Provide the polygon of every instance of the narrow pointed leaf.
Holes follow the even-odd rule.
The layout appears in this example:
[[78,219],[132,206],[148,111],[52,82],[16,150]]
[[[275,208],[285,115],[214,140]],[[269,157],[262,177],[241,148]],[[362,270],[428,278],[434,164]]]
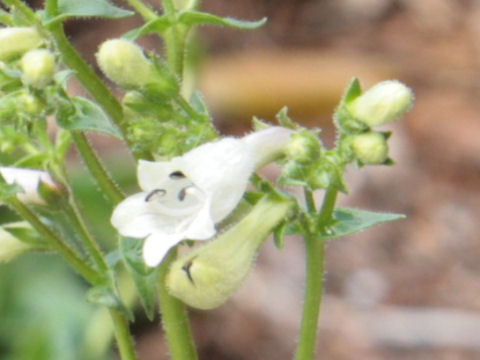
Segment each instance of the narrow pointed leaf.
[[327,227],[327,229],[321,234],[321,238],[327,239],[330,238],[334,238],[362,231],[368,228],[382,223],[404,219],[405,215],[401,214],[376,212],[375,212],[350,208],[335,208],[333,215],[333,223]]
[[54,18],[46,19],[45,24],[46,25],[60,21],[62,21],[70,17],[92,17],[115,18],[121,18],[133,15],[134,12],[123,9],[112,4],[106,0],[58,0],[58,9],[59,15]]
[[211,25],[231,27],[239,29],[255,29],[265,24],[267,20],[266,18],[256,21],[250,21],[240,20],[232,18],[226,17],[225,18],[211,14],[203,12],[193,11],[188,11],[181,13],[178,21],[188,26],[199,25]]
[[92,102],[82,97],[73,97],[66,103],[61,106],[57,114],[57,121],[59,126],[65,129],[70,130],[93,131],[105,133],[118,138],[122,138],[118,130],[112,124],[107,116],[99,106]]

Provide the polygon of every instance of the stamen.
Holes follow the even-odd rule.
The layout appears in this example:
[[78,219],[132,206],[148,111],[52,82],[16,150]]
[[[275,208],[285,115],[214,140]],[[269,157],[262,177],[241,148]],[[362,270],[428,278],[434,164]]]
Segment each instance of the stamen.
[[166,190],[162,189],[154,189],[154,190],[147,194],[147,195],[145,198],[145,202],[149,202],[150,201],[154,199],[152,198],[159,196],[163,196],[167,194]]
[[184,172],[179,171],[175,171],[173,172],[168,176],[172,179],[182,179],[186,177],[183,173]]
[[181,201],[183,201],[185,198],[187,194],[187,191],[189,187],[186,187],[182,188],[178,194],[178,199]]
[[185,271],[186,275],[193,285],[195,285],[193,278],[190,272],[190,269],[193,264],[193,260],[196,258],[193,258],[185,264],[182,268],[183,271]]

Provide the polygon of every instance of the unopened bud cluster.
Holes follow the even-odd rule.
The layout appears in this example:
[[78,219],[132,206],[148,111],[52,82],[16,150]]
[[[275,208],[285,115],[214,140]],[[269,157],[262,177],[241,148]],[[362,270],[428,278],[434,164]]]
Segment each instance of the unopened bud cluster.
[[384,133],[372,131],[371,127],[378,126],[392,122],[398,119],[411,109],[413,105],[414,95],[410,88],[396,80],[389,80],[378,83],[362,94],[345,104],[346,108],[353,119],[367,126],[367,130],[359,133],[353,134],[349,137],[350,144],[354,157],[360,164],[369,165],[388,164],[388,147],[387,140],[388,136]]

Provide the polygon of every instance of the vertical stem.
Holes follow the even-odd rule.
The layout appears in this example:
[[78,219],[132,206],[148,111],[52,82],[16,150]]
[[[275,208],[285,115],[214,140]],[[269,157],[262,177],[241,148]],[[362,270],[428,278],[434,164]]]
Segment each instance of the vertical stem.
[[[119,102],[108,88],[100,79],[78,53],[68,40],[65,34],[61,23],[55,23],[50,25],[49,29],[55,40],[57,48],[61,52],[63,61],[70,69],[74,70],[77,78],[85,88],[105,111],[109,116],[121,132],[130,149],[134,149],[134,144],[127,138],[128,126],[124,118],[122,108]],[[134,151],[135,158],[152,159],[151,154],[143,152]]]
[[[323,283],[325,244],[323,240],[310,231],[310,227],[307,223],[305,227],[304,239],[306,255],[306,282],[302,318],[299,339],[295,356],[295,360],[312,360],[314,357],[320,307],[323,291]],[[337,190],[329,188],[326,192],[323,201],[318,220],[319,226],[325,226],[332,217],[337,195]],[[305,194],[309,213],[314,206],[312,192],[305,190]]]
[[135,10],[137,12],[147,21],[154,20],[157,16],[157,15],[149,6],[145,4],[140,0],[126,0]]
[[106,261],[96,241],[92,237],[85,224],[74,202],[73,204],[68,204],[65,209],[67,217],[79,236],[85,249],[90,256],[97,267],[102,273],[106,273],[109,269]]
[[117,204],[124,199],[124,195],[105,169],[99,160],[94,150],[83,132],[71,131],[72,137],[81,156],[91,174],[105,195],[115,204]]
[[298,344],[295,356],[295,360],[310,360],[314,359],[315,348],[319,313],[323,290],[324,254],[324,242],[314,236],[305,236],[306,266],[306,285],[304,297],[302,320]]
[[138,359],[135,352],[134,343],[131,335],[129,329],[128,321],[126,316],[118,310],[110,308],[109,310],[114,326],[115,335],[121,359],[124,360],[136,360]]
[[159,271],[159,301],[161,310],[162,324],[166,335],[166,339],[169,347],[172,360],[194,360],[198,359],[186,311],[185,306],[182,302],[169,294],[166,288],[165,279],[167,272],[171,263],[176,257],[176,251],[172,250],[161,263]]
[[[167,55],[167,60],[170,70],[179,76],[180,79],[183,79],[183,75],[185,44],[186,30],[180,24],[175,24],[165,32],[165,39]],[[174,20],[176,16],[176,11],[175,6],[172,0],[162,0],[162,6],[166,15]]]

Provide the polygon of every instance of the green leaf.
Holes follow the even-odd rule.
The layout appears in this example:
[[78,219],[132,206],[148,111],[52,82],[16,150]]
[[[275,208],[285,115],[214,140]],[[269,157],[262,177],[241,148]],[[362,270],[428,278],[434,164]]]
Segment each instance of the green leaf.
[[389,213],[375,212],[350,208],[335,208],[333,215],[333,221],[331,225],[327,226],[325,230],[321,234],[321,238],[327,239],[339,237],[362,231],[368,228],[382,223],[404,219],[406,216],[402,214]]
[[181,13],[178,20],[182,23],[188,26],[199,25],[211,25],[231,27],[239,29],[255,29],[265,24],[267,20],[266,18],[256,21],[250,21],[240,20],[232,18],[227,17],[223,18],[215,15],[203,12],[195,11],[186,11]]
[[70,17],[93,17],[116,18],[121,18],[133,15],[134,12],[123,9],[112,4],[106,0],[58,0],[58,9],[59,15],[54,18],[48,19],[47,18],[43,25],[47,25],[61,21],[62,21]]
[[121,255],[128,271],[131,275],[137,288],[140,299],[148,319],[153,320],[155,314],[155,310],[157,286],[157,268],[150,268],[146,266],[142,258],[141,253],[142,241],[138,239],[134,239],[125,237],[120,237],[120,246],[119,246]]
[[172,24],[171,20],[165,16],[161,16],[149,21],[140,27],[129,31],[122,36],[122,38],[133,41],[142,36],[147,34],[154,33],[163,34]]
[[0,182],[0,199],[3,200],[7,200],[13,196],[15,196],[19,193],[23,193],[24,192],[23,188],[16,184],[16,183],[12,184],[8,184],[3,180],[1,181]]
[[19,222],[14,222],[1,225],[3,229],[11,234],[19,240],[28,244],[33,245],[41,245],[46,247],[48,245],[43,241],[43,237],[35,230],[25,221],[17,221]]
[[66,102],[64,98],[57,113],[57,121],[59,126],[65,129],[70,130],[95,131],[105,133],[118,138],[122,138],[120,132],[112,124],[107,116],[99,106],[92,102],[82,97],[73,97]]

